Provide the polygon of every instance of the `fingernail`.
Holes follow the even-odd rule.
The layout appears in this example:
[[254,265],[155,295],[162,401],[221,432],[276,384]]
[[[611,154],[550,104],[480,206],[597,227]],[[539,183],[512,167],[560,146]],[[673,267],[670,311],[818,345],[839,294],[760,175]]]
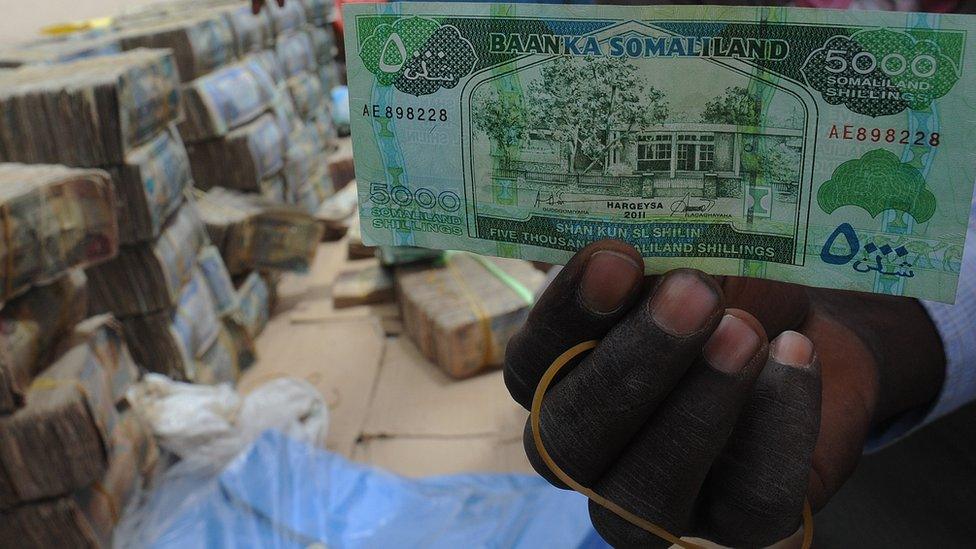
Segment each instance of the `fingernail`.
[[691,334],[701,329],[712,315],[718,303],[718,297],[713,289],[697,276],[689,272],[681,271],[668,275],[658,288],[650,303],[650,309],[652,317],[659,327],[674,335],[682,336]]
[[794,331],[787,331],[782,333],[772,342],[770,350],[771,357],[778,363],[799,368],[804,368],[808,367],[812,364],[813,360],[814,351],[812,342],[805,336]]
[[729,374],[734,374],[741,371],[758,350],[761,344],[761,339],[751,326],[741,319],[730,314],[726,314],[704,347],[703,354],[709,365],[722,372]]
[[640,282],[643,276],[643,268],[631,258],[623,254],[609,250],[602,250],[594,253],[587,262],[580,291],[584,305],[593,312],[600,314],[609,313],[619,308],[634,289]]

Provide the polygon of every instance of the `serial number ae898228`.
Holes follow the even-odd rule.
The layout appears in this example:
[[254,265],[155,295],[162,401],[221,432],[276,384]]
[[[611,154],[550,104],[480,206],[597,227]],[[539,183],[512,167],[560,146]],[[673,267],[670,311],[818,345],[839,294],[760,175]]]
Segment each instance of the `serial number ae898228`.
[[872,128],[850,125],[841,125],[835,124],[830,127],[827,138],[852,141],[863,141],[909,144],[919,146],[925,145],[936,147],[940,146],[940,133],[932,132],[901,130],[894,128],[882,128],[876,127]]
[[429,122],[448,122],[448,113],[446,109],[438,109],[430,107],[422,107],[382,106],[378,104],[364,104],[362,112],[363,117],[395,119],[402,120],[402,119]]

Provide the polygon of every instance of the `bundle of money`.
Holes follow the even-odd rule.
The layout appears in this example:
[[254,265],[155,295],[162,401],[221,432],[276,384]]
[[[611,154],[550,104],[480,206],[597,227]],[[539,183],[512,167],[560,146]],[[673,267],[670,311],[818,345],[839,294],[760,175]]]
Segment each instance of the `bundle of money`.
[[65,497],[22,505],[6,512],[0,512],[0,547],[107,547],[111,545],[112,532],[124,509],[151,476],[159,458],[159,450],[147,425],[133,409],[121,414],[111,436],[111,444],[107,470],[102,478],[93,484]]
[[349,139],[339,139],[336,143],[337,147],[328,154],[327,161],[329,172],[336,189],[342,189],[356,178],[356,171],[353,158],[352,141]]
[[293,98],[288,90],[288,86],[283,82],[277,88],[275,95],[270,104],[270,109],[281,129],[284,135],[289,136],[301,129],[303,124],[296,110]]
[[257,58],[250,58],[244,61],[219,69],[184,86],[182,92],[182,98],[185,117],[179,125],[179,131],[186,142],[192,143],[225,136],[228,132],[254,119],[267,108],[275,93],[275,83]]
[[0,217],[2,221],[2,244],[0,250],[0,303],[28,289],[32,285],[50,282],[72,268],[94,265],[115,256],[119,248],[114,196],[107,173],[101,171],[72,169],[61,166],[33,166],[17,164],[0,164]]
[[306,121],[311,119],[314,113],[321,109],[323,105],[327,100],[326,96],[319,79],[315,73],[307,72],[302,72],[291,77],[287,81],[287,86],[295,106],[296,111],[300,118]]
[[89,38],[51,41],[47,40],[26,43],[0,49],[0,68],[15,68],[23,65],[63,63],[85,58],[116,54],[121,52],[117,38],[110,36],[100,36]]
[[157,237],[166,221],[179,207],[183,200],[183,192],[192,186],[189,159],[184,145],[177,130],[171,126],[146,143],[127,153],[123,165],[106,168],[112,177],[115,190],[120,242],[124,244],[148,241]]
[[227,326],[232,325],[229,321],[225,321],[218,331],[218,336],[207,350],[206,349],[196,361],[191,382],[201,384],[236,383],[242,371],[251,365],[254,360],[253,349],[253,342],[248,335],[241,330],[235,335],[228,330]]
[[330,28],[326,27],[312,27],[307,30],[312,42],[314,54],[319,67],[331,66],[334,64],[337,51],[333,34]]
[[329,24],[333,5],[333,0],[300,0],[305,10],[306,16],[309,23],[316,26],[324,26]]
[[400,3],[394,15],[383,3],[343,5],[349,82],[349,104],[365,111],[351,118],[357,177],[369,186],[360,205],[366,241],[387,246],[402,243],[563,264],[589,243],[608,238],[624,240],[641,252],[648,274],[687,266],[718,275],[755,277],[808,285],[953,302],[958,285],[976,175],[972,106],[976,101],[976,71],[969,72],[976,50],[976,18],[966,15],[716,6],[574,6],[570,15],[566,6],[530,4],[510,13],[490,4]]
[[337,240],[345,236],[354,220],[358,217],[357,213],[358,207],[358,193],[356,185],[352,184],[345,187],[323,202],[315,213],[315,217],[323,227],[323,240]]
[[78,323],[85,317],[88,304],[85,275],[81,269],[73,269],[52,283],[38,287],[7,303],[0,310],[0,415],[10,413],[24,404],[24,395],[32,379],[47,362],[55,343],[60,340]]
[[265,327],[270,317],[271,309],[271,292],[267,283],[258,272],[251,272],[242,279],[237,291],[240,304],[240,316],[241,322],[247,334],[252,338],[257,337]]
[[282,173],[284,177],[293,201],[300,188],[311,176],[317,165],[324,165],[324,158],[322,158],[322,145],[315,127],[299,125],[297,130],[289,135],[285,157],[284,167]]
[[208,192],[199,194],[198,205],[212,243],[220,249],[228,270],[233,276],[258,269],[306,271],[314,257],[321,234],[319,226],[313,218],[294,206],[272,203],[259,195],[245,194],[222,188],[214,188]]
[[[310,176],[300,185],[294,197],[294,203],[308,213],[314,216],[318,211],[321,205],[335,193],[327,170],[323,162],[316,164]],[[318,154],[316,158],[322,159],[324,155]]]
[[118,421],[116,406],[124,397],[125,392],[138,375],[138,371],[125,346],[120,328],[109,315],[89,319],[79,324],[65,343],[57,360],[34,379],[26,396],[26,405],[9,416],[0,417],[0,511],[19,503],[60,496],[90,485],[105,474],[108,464],[106,448],[110,448],[110,434]]
[[278,6],[276,2],[266,2],[266,12],[271,20],[275,35],[280,36],[301,29],[306,25],[306,14],[302,5],[298,2],[285,2],[283,6]]
[[347,246],[347,256],[350,260],[371,258],[376,255],[376,247],[365,244],[362,239],[361,222],[359,216],[354,216],[351,220],[346,236]]
[[224,8],[219,10],[230,26],[234,37],[237,54],[242,56],[252,52],[257,52],[273,44],[274,40],[273,24],[270,18],[262,15],[254,15],[249,6],[238,5],[230,8]]
[[[323,150],[328,153],[332,153],[338,149],[338,128],[333,118],[331,101],[326,95],[326,99],[319,108],[311,113],[310,118],[306,123],[310,125],[314,126],[323,145]],[[329,158],[325,158],[325,165],[328,165]]]
[[305,32],[295,32],[278,38],[275,48],[285,78],[296,75],[302,72],[312,71],[317,67],[315,53],[309,34]]
[[195,183],[199,188],[208,189],[215,187],[224,187],[248,191],[260,191],[260,181],[282,170],[284,162],[285,144],[285,136],[273,115],[268,113],[245,125],[228,133],[224,138],[191,144],[187,147]]
[[0,160],[33,163],[55,163],[81,167],[99,167],[124,163],[126,153],[157,134],[180,115],[178,83],[172,54],[164,50],[139,49],[124,54],[83,59],[65,64],[27,66],[0,74]]
[[136,362],[149,371],[158,372],[179,380],[195,380],[195,360],[214,343],[221,325],[218,319],[215,303],[207,281],[200,269],[195,268],[190,279],[181,290],[178,302],[174,308],[137,316],[125,317],[121,320],[132,355]]
[[394,287],[393,278],[389,270],[376,264],[362,269],[349,270],[341,272],[336,278],[332,286],[333,307],[337,309],[361,305],[390,302],[394,300]]
[[235,37],[228,21],[216,13],[199,17],[178,19],[133,26],[123,29],[119,35],[120,46],[125,50],[137,48],[166,48],[173,51],[181,81],[188,82],[206,74],[223,65],[230,63],[236,56]]
[[197,259],[197,264],[205,279],[209,288],[216,314],[223,318],[227,317],[235,313],[240,307],[238,295],[230,275],[217,247],[210,245],[202,247]]
[[439,260],[444,256],[445,252],[440,250],[407,246],[378,246],[379,251],[378,256],[382,265],[389,267],[405,265],[422,262],[428,262]]
[[268,75],[272,78],[276,85],[284,82],[286,78],[277,53],[274,49],[265,49],[249,57],[261,66]]
[[464,378],[501,365],[507,343],[524,321],[533,302],[533,293],[545,278],[526,261],[490,258],[462,252],[449,252],[440,264],[400,267],[395,272],[396,289],[406,331],[424,355],[433,361],[452,377]]
[[167,223],[159,237],[152,246],[140,245],[122,247],[117,257],[107,262],[87,270],[94,309],[109,311],[120,317],[146,314],[172,308],[177,304],[181,288],[190,278],[198,252],[207,240],[206,230],[193,202],[187,200]]

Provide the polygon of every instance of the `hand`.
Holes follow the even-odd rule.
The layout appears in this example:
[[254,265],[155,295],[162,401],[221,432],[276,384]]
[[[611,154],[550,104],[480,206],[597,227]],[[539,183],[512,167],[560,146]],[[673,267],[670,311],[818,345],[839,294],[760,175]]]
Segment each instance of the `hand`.
[[[251,0],[251,6],[253,15],[258,15],[264,7],[268,0]],[[283,7],[285,3],[285,0],[274,0],[279,7]]]
[[[855,467],[870,426],[933,399],[941,384],[943,357],[938,335],[917,301],[815,289],[755,279],[710,277],[693,270],[678,270],[661,277],[643,278],[642,260],[636,250],[621,242],[603,241],[582,249],[554,280],[508,347],[504,379],[514,398],[528,408],[541,375],[558,355],[579,342],[600,338],[600,345],[577,363],[548,390],[541,413],[541,437],[554,461],[576,481],[677,535],[701,536],[729,546],[766,546],[793,533],[798,528],[804,498],[817,510],[836,492]],[[662,545],[662,541],[591,502],[591,519],[602,536],[614,545]],[[538,458],[528,424],[524,444],[533,467],[554,484],[562,485]],[[767,333],[777,336],[768,344]]]

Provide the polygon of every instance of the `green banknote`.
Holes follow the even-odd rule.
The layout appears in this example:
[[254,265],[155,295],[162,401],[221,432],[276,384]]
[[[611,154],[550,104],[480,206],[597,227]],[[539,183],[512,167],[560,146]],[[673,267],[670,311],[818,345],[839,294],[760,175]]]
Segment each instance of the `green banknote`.
[[366,244],[462,249],[484,254],[561,263],[590,242],[611,237],[627,241],[643,252],[648,273],[689,266],[715,274],[760,277],[817,286],[954,301],[973,193],[976,124],[976,20],[973,16],[775,8],[698,6],[629,7],[430,3],[344,5],[351,120],[363,239]]

